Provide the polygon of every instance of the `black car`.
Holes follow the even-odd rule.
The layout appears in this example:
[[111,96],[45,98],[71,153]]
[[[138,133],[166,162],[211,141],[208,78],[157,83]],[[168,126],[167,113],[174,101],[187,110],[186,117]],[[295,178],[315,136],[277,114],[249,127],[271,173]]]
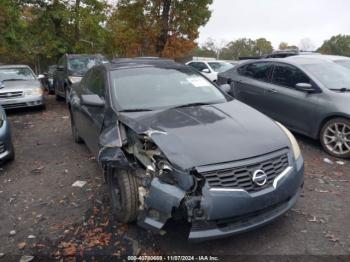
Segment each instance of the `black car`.
[[[15,154],[14,147],[12,142],[10,126],[9,122],[7,118],[6,113],[2,106],[0,104],[0,165],[6,162],[6,161],[10,161],[14,159],[15,158]],[[2,82],[0,80],[0,87],[1,89],[1,84]]]
[[62,98],[67,99],[72,84],[79,82],[86,72],[87,70],[96,65],[103,63],[108,63],[108,60],[103,56],[99,54],[95,55],[77,54],[64,54],[58,61],[58,63],[53,75],[53,86],[56,97],[58,99]]
[[183,218],[192,223],[189,239],[200,240],[222,237],[242,232],[267,224],[287,211],[295,204],[303,184],[303,158],[295,138],[286,128],[253,109],[228,96],[198,72],[188,66],[181,65],[169,60],[139,58],[122,60],[108,64],[97,66],[88,71],[80,83],[75,85],[70,95],[69,104],[73,137],[76,142],[84,141],[101,165],[108,187],[113,210],[119,222],[131,222],[137,220],[139,225],[151,229],[160,230],[169,218]]
[[285,125],[292,130],[315,139],[319,139],[325,151],[334,156],[344,158],[350,158],[350,71],[344,67],[326,59],[322,55],[293,56],[282,59],[265,59],[249,62],[234,68],[220,75],[218,79],[219,84],[230,83],[232,87],[231,95]]

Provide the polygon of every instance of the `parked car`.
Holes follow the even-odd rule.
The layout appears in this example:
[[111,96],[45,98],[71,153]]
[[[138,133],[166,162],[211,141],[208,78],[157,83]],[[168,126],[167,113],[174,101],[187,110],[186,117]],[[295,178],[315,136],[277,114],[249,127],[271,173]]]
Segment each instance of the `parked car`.
[[333,62],[342,66],[348,69],[350,69],[350,58],[348,57],[343,56],[329,55],[324,55],[320,56],[315,57],[321,59],[322,59]]
[[[263,113],[280,122],[292,130],[315,139],[319,139],[325,151],[334,156],[344,158],[350,158],[350,75],[348,70],[341,66],[317,56],[293,56],[282,59],[266,59],[253,62],[248,62],[226,73],[224,78],[232,85],[231,94],[239,100],[255,108]],[[226,82],[220,80],[220,83]]]
[[57,99],[64,98],[66,101],[72,84],[79,82],[82,78],[88,69],[96,65],[103,63],[107,63],[108,61],[105,57],[99,54],[94,55],[78,54],[64,54],[58,61],[58,63],[53,75],[53,82],[55,94]]
[[4,110],[0,104],[0,164],[2,164],[7,161],[13,160],[15,156],[14,149],[11,137],[11,133],[9,124]]
[[191,61],[185,64],[192,67],[203,74],[204,75],[209,79],[214,82],[218,81],[217,80],[218,73],[220,73],[228,70],[234,67],[232,64],[224,61],[212,60],[214,61],[203,61],[198,60],[194,61]]
[[0,90],[0,104],[6,109],[14,108],[31,107],[40,107],[45,108],[45,104],[43,91],[43,87],[40,80],[45,76],[42,75],[36,76],[29,66],[23,65],[4,65],[0,67],[0,79],[1,83]]
[[53,76],[55,71],[57,67],[56,65],[52,65],[48,67],[48,70],[45,74],[44,72],[45,78],[43,80],[45,88],[48,90],[49,94],[54,94],[55,92],[53,82]]
[[178,64],[170,60],[138,58],[121,60],[108,64],[96,66],[88,71],[80,83],[74,86],[70,95],[69,104],[73,137],[76,142],[84,141],[102,167],[108,187],[112,208],[118,221],[125,223],[138,220],[139,225],[149,229],[160,230],[169,218],[182,216],[193,224],[188,239],[195,240],[202,240],[227,236],[250,230],[268,223],[279,217],[293,206],[297,200],[303,183],[303,159],[298,144],[293,136],[285,127],[246,105],[228,96],[195,70],[190,67]]

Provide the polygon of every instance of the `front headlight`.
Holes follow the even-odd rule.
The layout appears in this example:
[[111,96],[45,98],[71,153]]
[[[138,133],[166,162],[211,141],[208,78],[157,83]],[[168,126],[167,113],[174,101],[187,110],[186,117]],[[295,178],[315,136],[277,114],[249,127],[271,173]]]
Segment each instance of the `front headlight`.
[[294,154],[294,158],[297,159],[301,156],[301,151],[298,143],[293,134],[284,126],[281,123],[277,122],[276,122],[286,134],[288,137],[292,145],[293,153]]
[[43,95],[43,89],[41,88],[34,88],[32,89],[28,89],[24,91],[24,93],[26,96],[37,95]]
[[68,78],[71,83],[73,84],[77,83],[81,81],[82,77],[73,76],[69,76]]

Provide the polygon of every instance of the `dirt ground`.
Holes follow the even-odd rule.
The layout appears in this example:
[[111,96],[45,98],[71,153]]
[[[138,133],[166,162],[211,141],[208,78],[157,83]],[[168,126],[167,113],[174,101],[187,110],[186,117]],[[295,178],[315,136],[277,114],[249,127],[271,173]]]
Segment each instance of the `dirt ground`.
[[[192,245],[185,240],[189,227],[185,222],[170,222],[166,227],[163,235],[155,235],[134,225],[124,225],[115,223],[109,211],[106,190],[99,167],[84,145],[76,145],[71,138],[70,121],[66,105],[50,96],[47,100],[47,110],[19,110],[8,112],[16,154],[15,161],[2,166],[0,170],[0,261],[18,261],[21,256],[26,255],[34,256],[33,261],[47,258],[66,259],[74,255],[92,257],[99,261],[109,261],[120,256],[134,254],[195,255],[217,256],[225,260],[234,255],[294,255],[303,255],[310,261],[310,257],[337,256],[347,256],[350,261],[350,161],[340,161],[325,154],[317,142],[298,136],[304,157],[306,167],[304,192],[294,208],[275,222],[258,230],[225,239],[206,242]],[[82,188],[71,186],[77,180],[87,182]],[[330,159],[333,163],[325,163],[324,158]]]

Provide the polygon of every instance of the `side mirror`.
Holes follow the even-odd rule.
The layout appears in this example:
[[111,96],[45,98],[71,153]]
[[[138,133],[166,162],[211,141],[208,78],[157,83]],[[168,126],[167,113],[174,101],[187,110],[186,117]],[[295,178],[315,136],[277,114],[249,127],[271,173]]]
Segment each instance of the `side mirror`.
[[229,94],[231,90],[231,85],[229,84],[224,84],[219,86],[220,90],[227,94]]
[[207,68],[203,69],[202,68],[201,72],[206,73],[210,73],[210,70]]
[[296,86],[295,86],[297,90],[309,93],[313,93],[315,90],[311,84],[307,83],[297,83]]
[[60,65],[55,68],[59,71],[63,71],[64,70],[64,66]]
[[39,79],[41,79],[45,78],[45,75],[44,74],[40,74],[36,77]]
[[94,107],[103,107],[105,105],[105,101],[101,99],[98,95],[94,94],[90,95],[82,95],[81,98],[81,104],[84,105]]

